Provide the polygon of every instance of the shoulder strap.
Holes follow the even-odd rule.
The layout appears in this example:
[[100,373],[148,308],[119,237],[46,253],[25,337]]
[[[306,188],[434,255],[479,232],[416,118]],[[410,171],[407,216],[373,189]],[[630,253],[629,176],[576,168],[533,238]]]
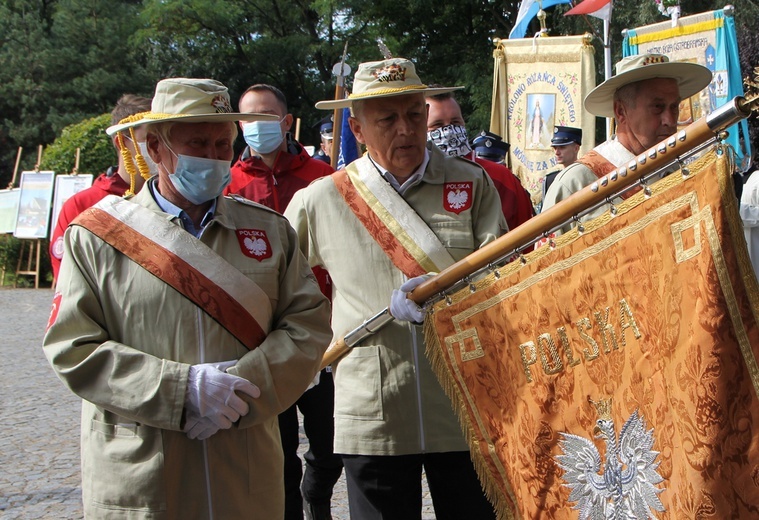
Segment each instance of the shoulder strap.
[[82,226],[97,236],[190,300],[232,334],[250,350],[255,349],[266,337],[271,327],[272,311],[268,297],[260,287],[211,249],[189,233],[147,208],[115,196],[109,196],[98,204],[82,213],[72,224]]

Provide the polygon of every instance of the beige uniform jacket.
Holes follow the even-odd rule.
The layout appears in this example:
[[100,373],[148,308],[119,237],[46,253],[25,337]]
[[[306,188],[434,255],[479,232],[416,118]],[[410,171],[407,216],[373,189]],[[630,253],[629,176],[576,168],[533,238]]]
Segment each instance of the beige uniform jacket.
[[[449,400],[437,380],[425,355],[421,327],[405,322],[393,322],[354,348],[335,366],[335,452],[346,454],[379,455],[397,455],[468,450],[467,446]],[[402,284],[405,278],[361,224],[339,194],[331,177],[325,177],[295,194],[285,213],[297,231],[302,249],[312,265],[325,267],[333,281],[333,330],[336,340],[358,326],[367,318],[389,306],[391,293]],[[421,182],[405,191],[404,198],[429,226],[455,260],[460,260],[481,246],[499,236],[506,228],[498,194],[489,178],[479,166],[463,159],[446,157],[433,145],[430,151],[430,160]],[[443,200],[445,182],[473,182],[473,202],[471,207],[458,215],[445,209]],[[358,161],[370,161],[365,156]]]
[[[277,416],[298,398],[315,375],[330,336],[328,302],[321,293],[285,219],[270,210],[219,197],[215,217],[203,231],[200,239],[265,290],[273,311],[272,330],[257,349],[250,351],[193,303],[80,226],[72,225],[65,234],[65,255],[57,288],[61,295],[58,313],[44,340],[44,352],[63,383],[83,399],[81,436],[84,515],[95,518],[215,519],[272,519],[284,516],[283,465]],[[251,411],[229,430],[222,430],[205,441],[189,440],[180,428],[190,364],[240,359],[228,372],[247,378],[261,389],[261,398],[248,400]],[[235,229],[264,229],[271,245],[272,256],[260,262],[242,254]],[[181,220],[160,211],[147,186],[133,200],[179,225]]]
[[[559,173],[550,186],[545,196],[541,211],[544,212],[549,208],[596,181],[598,178],[591,169],[581,163],[575,162]],[[614,138],[601,144],[594,149],[617,168],[628,163],[636,157]],[[582,216],[579,220],[584,221],[590,220],[606,212],[609,208],[608,204],[605,204]],[[576,225],[576,222],[563,226],[558,234],[566,232]],[[622,199],[614,199],[618,202]]]

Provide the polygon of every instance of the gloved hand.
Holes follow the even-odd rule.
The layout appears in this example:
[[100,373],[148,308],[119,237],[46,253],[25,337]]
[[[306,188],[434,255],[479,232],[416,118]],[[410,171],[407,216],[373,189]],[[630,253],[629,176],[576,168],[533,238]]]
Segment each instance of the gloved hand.
[[410,279],[403,283],[399,289],[394,290],[391,296],[390,311],[393,317],[397,320],[419,323],[423,322],[426,311],[418,306],[413,300],[407,298],[407,294],[425,281],[433,276],[432,274],[424,274]]
[[236,395],[235,390],[254,398],[260,397],[260,389],[246,379],[224,372],[228,368],[235,365],[237,360],[227,362],[198,364],[190,367],[185,398],[185,407],[188,413],[188,417],[193,414],[201,418],[206,418],[221,429],[227,429],[242,416],[249,412],[249,405],[242,399]]
[[185,425],[183,430],[187,435],[189,439],[205,440],[218,432],[220,428],[209,419],[201,417],[193,412],[188,412],[187,415]]

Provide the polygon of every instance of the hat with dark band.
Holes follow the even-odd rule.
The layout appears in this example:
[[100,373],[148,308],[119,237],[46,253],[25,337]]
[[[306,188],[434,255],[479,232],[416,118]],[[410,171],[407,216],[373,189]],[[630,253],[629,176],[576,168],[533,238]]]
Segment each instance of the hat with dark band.
[[565,146],[574,143],[581,145],[582,143],[582,130],[578,128],[563,126],[555,126],[553,136],[551,140],[551,146]]
[[483,131],[478,135],[472,139],[471,144],[475,157],[479,157],[498,162],[502,160],[508,152],[510,148],[510,144],[502,140],[500,136],[491,132]]

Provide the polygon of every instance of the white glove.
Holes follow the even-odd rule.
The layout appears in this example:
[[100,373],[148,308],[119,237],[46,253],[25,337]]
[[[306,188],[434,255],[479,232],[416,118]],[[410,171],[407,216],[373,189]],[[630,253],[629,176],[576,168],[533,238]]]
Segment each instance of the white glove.
[[209,419],[201,417],[192,412],[188,412],[187,415],[185,425],[183,431],[187,434],[188,438],[193,439],[204,440],[210,437],[214,434],[219,431],[220,428]]
[[316,386],[320,383],[320,379],[321,369],[315,376],[311,383],[309,385],[306,390],[307,391],[315,387]]
[[227,429],[242,416],[249,412],[249,405],[234,392],[239,391],[253,398],[258,398],[261,394],[259,388],[246,379],[226,373],[226,369],[235,365],[237,360],[220,363],[210,363],[194,365],[190,367],[185,399],[188,418],[192,415],[209,419],[221,429]]
[[432,274],[426,274],[409,279],[403,283],[399,289],[394,290],[391,296],[390,311],[395,320],[408,321],[415,323],[419,323],[423,322],[426,311],[418,306],[415,302],[407,297],[408,293],[410,292],[425,281],[433,276]]

